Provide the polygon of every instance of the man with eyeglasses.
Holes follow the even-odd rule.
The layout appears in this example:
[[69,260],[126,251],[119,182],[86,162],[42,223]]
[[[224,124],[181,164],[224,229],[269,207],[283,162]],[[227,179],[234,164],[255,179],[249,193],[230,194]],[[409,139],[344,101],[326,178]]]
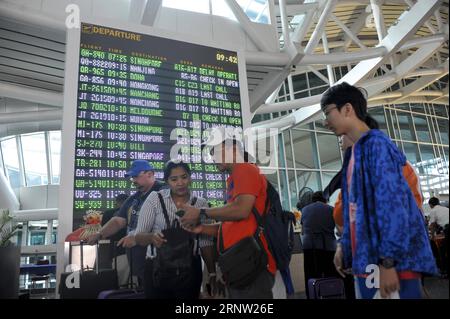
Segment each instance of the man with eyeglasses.
[[[126,228],[127,232],[127,236],[133,235],[138,223],[139,212],[143,203],[151,192],[158,191],[163,188],[164,184],[156,180],[154,174],[154,168],[145,160],[134,160],[130,169],[124,176],[129,179],[138,190],[126,200],[114,217],[103,226],[99,232],[89,237],[88,244],[95,244],[98,240],[108,238],[117,233],[122,229]],[[142,286],[143,280],[146,251],[146,247],[136,246],[127,251],[128,262],[132,267],[132,274],[138,277],[139,286]]]

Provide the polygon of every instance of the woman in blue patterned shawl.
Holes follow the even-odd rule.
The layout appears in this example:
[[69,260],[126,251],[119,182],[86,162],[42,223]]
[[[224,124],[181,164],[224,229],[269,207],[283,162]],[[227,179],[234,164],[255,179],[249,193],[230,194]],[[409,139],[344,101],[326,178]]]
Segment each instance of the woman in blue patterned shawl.
[[342,173],[342,190],[344,221],[344,229],[339,247],[336,252],[335,263],[337,270],[342,274],[350,269],[355,277],[356,297],[370,299],[379,294],[383,299],[396,296],[403,298],[421,298],[421,286],[420,281],[422,273],[437,274],[437,269],[430,246],[424,218],[402,173],[402,168],[406,162],[406,157],[384,133],[376,129],[369,128],[374,120],[367,113],[367,102],[362,90],[344,82],[328,89],[322,96],[321,107],[324,114],[326,127],[339,136],[344,134],[353,141],[354,146],[346,151]]

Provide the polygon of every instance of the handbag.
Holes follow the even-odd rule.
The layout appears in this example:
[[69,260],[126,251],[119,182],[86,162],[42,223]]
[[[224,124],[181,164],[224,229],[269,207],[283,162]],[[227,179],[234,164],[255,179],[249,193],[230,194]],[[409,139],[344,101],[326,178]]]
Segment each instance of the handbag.
[[222,230],[220,226],[219,233],[219,252],[218,263],[226,283],[230,287],[236,289],[241,289],[248,286],[255,281],[262,271],[267,269],[268,258],[266,253],[260,242],[259,237],[260,231],[257,230],[253,236],[246,237],[241,240],[224,251]]
[[[157,253],[153,263],[153,267],[152,278],[154,287],[163,287],[168,290],[175,289],[179,286],[189,283],[192,277],[192,268],[194,260],[194,239],[190,233],[181,228],[178,220],[174,220],[171,225],[170,223],[166,208],[161,195],[158,193],[167,226],[162,232],[167,242],[159,248],[157,248]],[[192,205],[195,204],[196,199],[195,197]]]

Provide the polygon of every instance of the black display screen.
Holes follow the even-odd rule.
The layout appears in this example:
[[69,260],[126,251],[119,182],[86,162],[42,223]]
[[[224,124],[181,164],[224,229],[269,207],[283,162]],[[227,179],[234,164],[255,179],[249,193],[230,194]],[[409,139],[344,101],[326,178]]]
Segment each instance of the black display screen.
[[83,23],[81,27],[76,125],[74,184],[74,229],[88,210],[103,211],[114,206],[114,197],[120,193],[132,194],[134,190],[131,182],[124,176],[134,159],[145,159],[154,166],[156,179],[162,180],[164,163],[169,160],[174,146],[178,147],[177,157],[190,164],[192,172],[192,189],[196,196],[206,198],[212,206],[221,205],[225,199],[225,176],[219,172],[214,164],[203,162],[201,155],[201,143],[206,137],[208,128],[219,126],[242,127],[242,117],[237,53],[230,51],[154,36]]

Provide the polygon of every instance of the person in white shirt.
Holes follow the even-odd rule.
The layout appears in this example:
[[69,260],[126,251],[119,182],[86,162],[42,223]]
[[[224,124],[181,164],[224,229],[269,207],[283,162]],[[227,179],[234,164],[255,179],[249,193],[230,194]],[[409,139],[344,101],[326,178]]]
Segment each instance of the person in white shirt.
[[442,229],[447,225],[449,224],[449,208],[440,205],[440,202],[438,198],[434,197],[431,197],[428,203],[431,209],[430,214],[430,227],[433,227],[434,229],[441,227]]
[[430,214],[430,229],[433,239],[435,234],[444,234],[444,239],[442,243],[436,247],[438,251],[437,258],[441,274],[443,278],[447,278],[448,274],[448,235],[449,213],[449,208],[440,205],[439,199],[435,197],[431,197],[428,203],[431,209]]

